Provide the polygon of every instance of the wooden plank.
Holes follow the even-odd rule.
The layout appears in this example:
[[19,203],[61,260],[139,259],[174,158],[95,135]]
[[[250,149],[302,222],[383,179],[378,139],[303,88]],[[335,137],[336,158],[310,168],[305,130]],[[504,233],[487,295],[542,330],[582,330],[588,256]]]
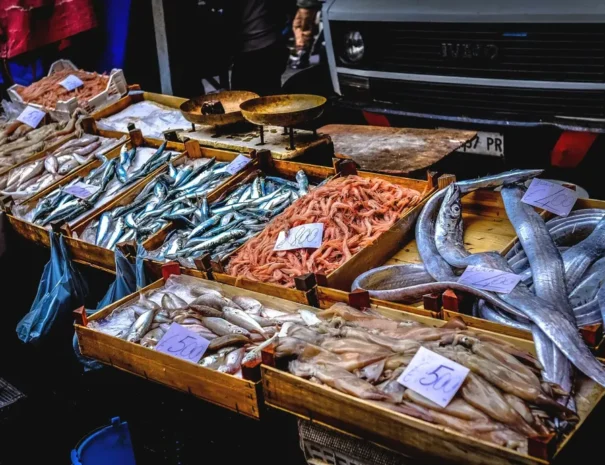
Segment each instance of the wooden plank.
[[221,273],[213,272],[212,275],[213,279],[218,282],[239,288],[244,289],[287,300],[305,305],[309,305],[309,291],[303,291],[299,290],[262,282],[254,281],[241,277],[236,277]]
[[403,175],[415,174],[429,168],[476,136],[476,132],[451,129],[429,129],[384,127],[361,125],[331,124],[318,129],[319,133],[329,135],[333,141],[336,153],[352,159],[363,169],[383,173],[393,173]]
[[259,400],[257,390],[258,384],[200,366],[196,364],[164,354],[160,352],[107,335],[100,332],[76,325],[76,330],[82,354],[137,375],[160,383],[181,391],[188,392],[197,397],[253,418],[259,418]]
[[522,339],[533,341],[533,336],[530,332],[497,323],[450,310],[443,309],[443,318],[447,321],[455,317],[461,318],[469,327],[483,329],[499,334],[508,335]]
[[267,405],[280,409],[312,421],[336,427],[415,458],[430,456],[462,463],[477,464],[509,465],[513,464],[526,465],[546,464],[547,462],[527,456],[511,450],[464,435],[446,428],[403,415],[327,387],[318,385],[279,370],[263,365],[261,369],[264,395]]

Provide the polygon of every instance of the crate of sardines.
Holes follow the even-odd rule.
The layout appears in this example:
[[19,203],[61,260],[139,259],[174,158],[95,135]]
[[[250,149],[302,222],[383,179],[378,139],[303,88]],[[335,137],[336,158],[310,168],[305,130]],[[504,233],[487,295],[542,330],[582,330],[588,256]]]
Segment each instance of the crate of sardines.
[[215,282],[184,275],[166,273],[167,277],[103,309],[76,325],[76,332],[82,354],[125,371],[188,393],[205,400],[253,418],[259,418],[261,403],[259,375],[262,349],[270,345],[284,324],[306,325],[314,322],[316,309],[285,300]]
[[605,393],[600,385],[581,375],[576,377],[573,390],[569,392],[543,378],[541,365],[537,360],[532,342],[468,327],[459,319],[445,321],[377,306],[360,310],[340,301],[316,315],[318,321],[305,327],[293,324],[281,329],[278,340],[263,352],[262,379],[265,402],[269,406],[375,443],[426,463],[448,462],[476,464],[547,464],[566,453],[571,439],[586,432],[588,425],[579,429],[592,415]]
[[[201,148],[196,141],[188,141],[185,145],[186,151],[184,155],[170,162],[156,175],[99,208],[87,220],[69,228],[67,242],[74,259],[110,270],[114,268],[114,254],[116,247],[122,244],[129,246],[143,243],[174,221],[187,221],[186,216],[201,215],[202,207],[230,186],[239,181],[238,173],[233,166],[243,160],[247,165],[251,160],[233,153],[217,149]],[[136,250],[130,250],[132,254],[136,254]]]
[[107,204],[120,195],[126,193],[136,187],[147,179],[159,173],[167,162],[182,156],[184,148],[182,144],[168,143],[157,144],[143,139],[136,130],[131,135],[131,140],[105,154],[101,154],[85,166],[63,177],[52,186],[21,202],[16,202],[10,208],[8,219],[18,233],[36,242],[49,246],[48,230],[52,227],[56,229],[62,227],[73,228],[86,221],[95,214],[95,210]]
[[360,172],[349,162],[340,160],[333,169],[289,162],[276,162],[261,176],[272,182],[275,177],[285,178],[284,187],[277,187],[280,197],[287,198],[287,189],[295,189],[294,179],[300,179],[310,169],[316,179],[324,179],[319,183],[312,182],[292,205],[279,204],[277,216],[273,215],[270,222],[260,230],[249,234],[249,239],[237,249],[224,256],[213,257],[214,278],[220,280],[226,279],[262,283],[264,287],[283,289],[287,292],[294,288],[305,289],[316,283],[336,287],[379,262],[409,234],[420,208],[436,189],[431,180],[424,181]]

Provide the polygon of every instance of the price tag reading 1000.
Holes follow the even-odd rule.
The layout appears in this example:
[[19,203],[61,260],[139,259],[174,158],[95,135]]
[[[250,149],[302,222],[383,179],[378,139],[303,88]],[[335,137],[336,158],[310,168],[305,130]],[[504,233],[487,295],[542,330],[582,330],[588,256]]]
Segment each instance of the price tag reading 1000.
[[398,379],[399,383],[425,397],[442,407],[446,407],[461,386],[470,370],[436,353],[421,347],[416,354],[406,369]]

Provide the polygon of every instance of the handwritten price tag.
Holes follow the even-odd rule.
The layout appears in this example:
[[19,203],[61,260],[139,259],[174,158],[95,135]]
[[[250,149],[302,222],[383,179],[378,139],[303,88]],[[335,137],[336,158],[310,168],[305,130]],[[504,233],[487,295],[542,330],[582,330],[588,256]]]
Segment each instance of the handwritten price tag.
[[511,292],[521,279],[519,275],[498,270],[477,266],[468,266],[458,280],[459,283],[468,285],[480,289],[506,294]]
[[321,245],[323,237],[323,223],[312,223],[295,227],[289,230],[287,234],[282,231],[279,234],[276,243],[274,247],[274,251],[281,251],[305,248],[319,248]]
[[83,81],[78,78],[77,76],[73,75],[69,75],[63,80],[58,83],[66,89],[66,90],[71,91],[79,87],[83,86]]
[[78,182],[73,185],[69,186],[64,189],[64,192],[68,193],[77,197],[81,199],[86,200],[99,191],[100,186],[89,185],[81,182]]
[[225,171],[226,171],[232,175],[234,175],[240,171],[249,163],[250,163],[251,159],[243,155],[239,154],[230,164],[225,167]]
[[155,349],[160,352],[187,360],[197,364],[209,346],[209,341],[197,334],[176,323],[172,323],[168,330],[158,343]]
[[30,106],[27,106],[23,111],[17,118],[17,120],[23,123],[28,125],[33,128],[37,127],[45,116],[46,114],[45,112]]
[[527,191],[521,200],[525,203],[543,209],[560,216],[567,216],[573,207],[578,197],[578,193],[573,190],[551,182],[539,179],[533,179]]
[[397,380],[401,384],[406,387],[427,398],[442,407],[446,407],[450,402],[464,381],[470,370],[467,368],[423,347],[421,347],[411,361],[405,370]]

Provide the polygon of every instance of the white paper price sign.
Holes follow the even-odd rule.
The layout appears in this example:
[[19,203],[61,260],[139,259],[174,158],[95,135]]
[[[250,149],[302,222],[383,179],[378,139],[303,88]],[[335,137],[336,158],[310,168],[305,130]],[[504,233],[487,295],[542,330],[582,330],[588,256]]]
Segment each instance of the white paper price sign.
[[421,347],[411,361],[405,370],[397,380],[401,384],[406,387],[427,398],[442,407],[446,407],[450,402],[464,381],[469,372],[469,369],[438,354],[422,347]]
[[274,251],[281,251],[305,248],[319,248],[321,245],[323,237],[323,223],[312,223],[295,227],[289,230],[287,234],[282,231],[279,234],[276,243],[274,247]]
[[510,293],[521,280],[521,276],[516,274],[479,266],[468,266],[458,280],[459,283],[468,285],[476,288],[505,294]]
[[37,127],[45,116],[47,114],[43,111],[30,106],[27,106],[23,111],[17,118],[17,120],[23,123],[28,125],[33,128]]
[[87,184],[80,182],[74,184],[65,188],[64,191],[65,192],[75,196],[76,197],[86,200],[99,191],[100,186],[96,186]]
[[172,323],[168,330],[156,345],[155,350],[170,355],[190,361],[197,364],[209,346],[209,341],[196,333],[193,332],[176,323]]
[[79,87],[83,86],[83,82],[81,79],[74,75],[68,75],[65,79],[59,82],[59,84],[65,88],[66,90],[71,91]]
[[565,187],[555,183],[539,179],[533,179],[527,191],[521,200],[525,203],[543,209],[560,216],[567,216],[570,212],[578,198],[578,193],[574,190]]
[[232,175],[234,175],[240,171],[249,163],[250,163],[251,159],[243,155],[239,154],[230,164],[225,167],[225,171],[226,171]]

